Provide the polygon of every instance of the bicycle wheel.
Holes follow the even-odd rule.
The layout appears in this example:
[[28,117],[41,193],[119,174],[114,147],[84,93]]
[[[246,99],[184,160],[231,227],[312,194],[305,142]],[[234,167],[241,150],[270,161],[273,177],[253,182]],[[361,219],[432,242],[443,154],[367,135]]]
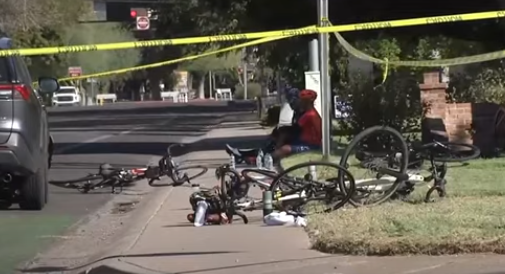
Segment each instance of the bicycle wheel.
[[[241,178],[239,173],[235,170],[230,168],[229,165],[225,165],[216,169],[216,176],[220,181],[221,195],[224,200],[228,201],[232,201],[238,199],[240,199],[242,195],[241,195],[240,191],[237,191],[236,186],[240,185]],[[219,175],[217,174],[219,169]]]
[[[294,212],[301,215],[329,212],[341,208],[349,201],[355,190],[355,181],[352,175],[343,167],[334,163],[318,161],[308,162],[295,165],[287,169],[276,177],[270,188],[274,197],[273,200],[277,209],[285,211]],[[345,180],[344,186],[347,191],[342,191],[338,180]]]
[[[346,148],[340,160],[340,165],[346,167],[356,180],[356,191],[352,196],[349,202],[354,206],[373,205],[379,204],[389,199],[398,189],[402,183],[409,179],[406,173],[408,164],[408,147],[402,135],[396,130],[392,128],[384,126],[375,126],[366,129],[357,135]],[[339,180],[341,191],[346,191],[344,180]]]
[[433,157],[434,162],[446,162],[444,163],[453,162],[464,162],[475,159],[479,157],[481,152],[479,148],[473,145],[469,144],[453,142],[438,142],[424,145],[426,147],[431,147],[427,149],[431,152],[426,156]]
[[98,174],[92,174],[94,175],[89,175],[85,177],[77,179],[60,181],[49,181],[48,183],[57,187],[69,189],[76,189],[80,191],[80,192],[87,193],[92,189],[93,185],[97,185],[91,182],[96,181],[103,181],[103,176],[102,176]]
[[[171,177],[175,186],[180,185],[186,182],[190,182],[190,181],[199,177],[207,173],[208,169],[207,167],[200,165],[191,165],[193,166],[188,166],[178,167],[172,172],[170,177]],[[188,172],[186,171],[200,171],[198,172]]]

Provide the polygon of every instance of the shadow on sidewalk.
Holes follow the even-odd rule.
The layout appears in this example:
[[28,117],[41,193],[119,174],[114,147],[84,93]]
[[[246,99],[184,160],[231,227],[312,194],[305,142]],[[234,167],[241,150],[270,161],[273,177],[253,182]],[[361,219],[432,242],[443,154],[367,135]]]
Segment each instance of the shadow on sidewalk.
[[[132,258],[148,258],[161,257],[184,256],[207,255],[225,254],[234,253],[240,253],[239,251],[235,252],[231,251],[206,251],[204,252],[183,252],[161,253],[136,254],[108,256],[85,264],[73,267],[47,266],[30,268],[26,269],[22,269],[18,270],[22,273],[42,273],[70,271],[74,271],[78,270],[82,268],[87,268],[97,263],[107,260],[111,259]],[[100,270],[102,267],[101,271],[106,270],[111,270],[111,268],[105,265],[101,266],[93,269],[89,272],[86,270],[81,273],[105,273],[109,274],[120,273],[128,273],[126,272],[95,272],[95,270]]]
[[[77,146],[80,143],[55,143],[55,155],[91,154],[133,154],[156,155],[161,156],[165,154],[168,146],[173,143],[151,142],[130,142],[126,143],[97,142],[95,143],[90,143],[61,152],[65,148]],[[193,143],[178,147],[173,147],[172,152],[173,156],[177,157],[192,152],[200,152],[220,150],[224,151],[226,144],[243,148],[253,147],[255,148],[262,145],[268,136],[264,135],[237,137],[229,137],[205,139]]]

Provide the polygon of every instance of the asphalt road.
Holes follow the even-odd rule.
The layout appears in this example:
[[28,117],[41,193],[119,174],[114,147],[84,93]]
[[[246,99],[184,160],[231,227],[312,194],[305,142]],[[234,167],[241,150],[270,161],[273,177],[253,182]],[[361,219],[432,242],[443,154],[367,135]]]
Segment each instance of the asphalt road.
[[[201,137],[213,126],[225,121],[241,121],[254,119],[250,104],[202,103],[188,106],[160,103],[146,104],[119,104],[111,106],[85,108],[81,107],[58,108],[50,111],[50,124],[55,143],[55,155],[53,159],[53,166],[50,172],[50,180],[62,180],[76,178],[95,172],[101,163],[109,163],[115,166],[126,167],[143,167],[150,161],[157,160],[169,144],[174,143],[187,142],[191,138]],[[50,186],[50,202],[42,212],[28,212],[15,209],[0,212],[0,274],[10,273],[15,266],[31,258],[53,239],[57,238],[77,221],[106,203],[112,197],[108,190],[83,195],[75,190],[62,189]]]

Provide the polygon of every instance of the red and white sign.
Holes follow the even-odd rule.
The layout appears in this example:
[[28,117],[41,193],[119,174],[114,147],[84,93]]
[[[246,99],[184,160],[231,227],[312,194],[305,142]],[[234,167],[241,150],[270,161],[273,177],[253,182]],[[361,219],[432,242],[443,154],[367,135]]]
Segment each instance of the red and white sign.
[[148,16],[137,16],[136,19],[136,29],[139,30],[148,30],[150,27],[150,20]]
[[70,77],[74,77],[81,76],[82,74],[82,68],[80,67],[69,67],[68,69],[68,73]]

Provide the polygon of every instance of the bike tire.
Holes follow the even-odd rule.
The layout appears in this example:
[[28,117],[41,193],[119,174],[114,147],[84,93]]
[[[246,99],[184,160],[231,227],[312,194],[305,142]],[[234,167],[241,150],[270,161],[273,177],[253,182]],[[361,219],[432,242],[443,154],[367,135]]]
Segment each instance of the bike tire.
[[[284,177],[290,173],[290,172],[311,166],[324,166],[333,168],[338,170],[338,178],[342,178],[337,181],[347,178],[349,179],[347,187],[348,189],[347,193],[340,192],[343,194],[343,198],[338,202],[334,205],[327,209],[322,212],[314,212],[317,213],[325,213],[333,211],[338,209],[346,205],[350,200],[354,192],[356,186],[354,177],[348,170],[341,165],[329,162],[321,161],[315,161],[311,162],[307,162],[298,164],[290,167],[286,169],[275,178],[271,185],[270,190],[273,194],[277,189],[281,189],[280,185]],[[338,187],[342,187],[341,186],[340,182],[335,182],[335,186],[332,190],[336,191]],[[315,198],[308,198],[306,202],[313,200],[320,200]],[[336,197],[336,195],[332,195],[332,199]],[[299,187],[300,191],[304,187]],[[328,181],[329,179],[325,180]]]
[[[240,181],[240,175],[236,170],[232,169],[227,169],[222,171],[222,176],[220,176],[220,186],[221,190],[220,190],[222,198],[225,201],[234,201],[236,198],[234,194],[233,188],[232,184],[237,183],[236,179]],[[230,181],[227,180],[226,177],[229,177]]]
[[[188,166],[178,167],[172,172],[170,177],[171,177],[174,186],[182,185],[183,184],[197,178],[202,176],[208,172],[208,167],[201,165],[190,165],[192,166]],[[201,169],[201,171],[195,175],[192,175],[190,178],[185,175],[181,178],[178,178],[177,174],[181,174],[179,173],[186,170],[192,170],[195,169]]]
[[95,175],[89,175],[85,177],[80,178],[71,180],[57,181],[49,181],[48,183],[55,186],[68,189],[79,189],[79,187],[74,184],[83,183],[89,181],[99,180],[103,180],[103,176],[102,176],[98,174],[93,174]]
[[[347,167],[349,166],[347,162],[354,150],[359,145],[361,141],[366,140],[367,137],[374,134],[383,133],[389,134],[398,141],[400,141],[400,146],[399,146],[402,158],[399,162],[398,172],[405,174],[407,170],[408,164],[408,146],[404,138],[401,133],[394,129],[390,127],[384,126],[374,126],[366,129],[356,135],[346,148],[341,158],[340,162],[340,166]],[[374,203],[366,204],[370,206],[380,204],[388,200],[398,189],[403,182],[403,180],[397,179],[390,188],[386,191],[382,197],[377,199]],[[358,200],[351,197],[349,201],[353,206],[358,207],[363,205]],[[340,188],[342,191],[346,192],[345,183],[342,179],[339,180]],[[340,174],[338,178],[341,178]],[[359,186],[356,187],[359,189]]]
[[[470,151],[470,153],[469,153],[463,157],[457,158],[451,158],[450,156],[446,157],[437,156],[433,155],[433,160],[436,162],[451,163],[462,162],[466,162],[475,159],[479,157],[481,153],[481,151],[477,146],[470,144],[454,142],[438,142],[441,144],[448,147],[457,147],[464,148],[465,151]],[[434,145],[434,143],[429,143],[431,144],[426,144],[425,147],[428,147]],[[455,150],[454,151],[455,153],[459,153]]]

